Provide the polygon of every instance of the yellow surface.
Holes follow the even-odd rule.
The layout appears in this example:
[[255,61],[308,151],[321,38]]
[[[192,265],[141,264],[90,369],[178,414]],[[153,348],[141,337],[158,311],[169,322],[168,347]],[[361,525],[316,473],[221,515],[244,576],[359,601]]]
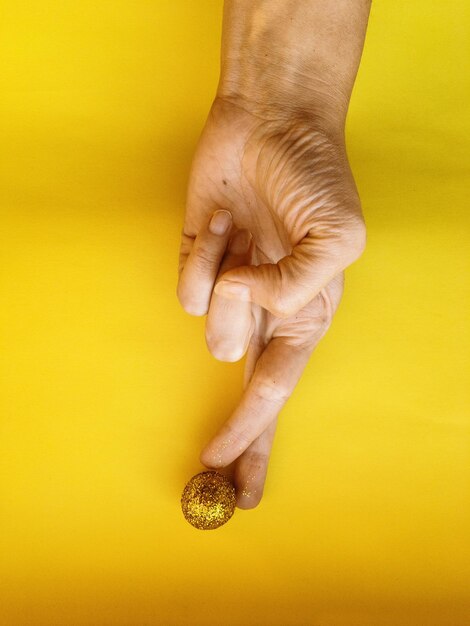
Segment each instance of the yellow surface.
[[346,295],[331,329],[316,352],[279,423],[263,504],[253,511],[237,511],[228,525],[212,533],[194,530],[183,518],[178,500],[185,482],[200,469],[198,451],[236,404],[241,389],[243,363],[219,364],[205,348],[204,318],[193,318],[182,311],[175,295],[178,250],[189,162],[217,83],[222,2],[218,0],[91,1],[19,0],[2,3],[0,40],[1,188],[1,241],[0,624],[6,626],[467,626],[470,622],[470,524],[469,303],[470,6],[467,1],[378,0],[374,4],[364,53],[348,119],[348,146],[368,225],[368,251],[347,274]]

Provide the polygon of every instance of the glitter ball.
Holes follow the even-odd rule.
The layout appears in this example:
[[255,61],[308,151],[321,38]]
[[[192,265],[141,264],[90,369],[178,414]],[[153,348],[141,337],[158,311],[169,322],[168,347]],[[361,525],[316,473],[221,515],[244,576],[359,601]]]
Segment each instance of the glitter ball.
[[196,528],[203,530],[215,529],[226,523],[233,515],[236,503],[235,488],[226,476],[214,470],[209,470],[200,473],[192,477],[185,487],[181,499],[182,512],[187,521]]

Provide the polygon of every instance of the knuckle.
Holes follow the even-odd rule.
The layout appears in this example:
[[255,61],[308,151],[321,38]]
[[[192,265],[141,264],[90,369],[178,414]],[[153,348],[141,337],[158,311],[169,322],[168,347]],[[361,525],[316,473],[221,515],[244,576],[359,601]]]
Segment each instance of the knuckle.
[[363,221],[360,221],[357,225],[355,229],[354,237],[355,245],[356,250],[359,257],[364,251],[366,246],[367,238],[367,234],[365,225]]
[[182,285],[179,281],[176,290],[176,295],[179,302],[181,306],[185,309],[185,305],[187,300],[186,298],[186,294],[185,293]]
[[215,469],[220,468],[224,466],[223,462],[218,457],[213,454],[202,451],[199,457],[201,464],[209,468],[213,468]]
[[266,452],[262,452],[258,450],[251,450],[246,453],[246,464],[249,474],[256,473],[260,470],[266,467],[268,458],[268,454]]
[[289,267],[283,258],[276,266],[278,273],[278,278],[274,284],[274,290],[270,312],[277,317],[284,319],[288,318],[296,313],[300,308],[297,294],[291,290],[286,289],[286,285],[290,284]]
[[201,317],[207,314],[207,307],[200,303],[188,302],[183,307],[186,312],[187,313],[193,316]]
[[289,304],[283,285],[285,281],[285,269],[283,261],[282,259],[275,267],[278,273],[277,279],[275,282],[274,296],[270,310],[272,314],[279,318],[284,319],[289,316]]
[[283,405],[288,399],[290,395],[288,390],[282,383],[271,378],[263,376],[255,379],[254,392],[260,399],[273,404]]
[[207,314],[208,310],[208,303],[200,300],[197,300],[181,279],[177,285],[176,293],[178,301],[187,314],[195,316],[202,316]]
[[253,508],[257,506],[262,498],[264,490],[266,473],[268,461],[268,454],[264,452],[252,451],[248,449],[241,458],[241,463],[237,466],[236,475],[236,480],[241,508]]
[[231,428],[229,437],[235,444],[239,444],[240,448],[246,449],[253,442],[253,438],[248,431],[244,430],[236,430]]
[[200,244],[195,252],[195,258],[194,260],[197,267],[202,273],[212,270],[217,262],[218,257],[217,252],[211,249],[205,244]]
[[203,303],[195,301],[191,296],[186,293],[180,285],[178,285],[177,290],[177,297],[182,307],[185,311],[187,313],[194,316],[202,316],[206,314],[208,309],[207,305]]
[[289,299],[284,296],[281,296],[276,299],[271,308],[271,312],[277,317],[285,320],[297,312],[297,307]]
[[349,249],[351,254],[352,260],[358,259],[363,253],[366,247],[367,237],[366,227],[363,219],[358,217],[354,220],[345,233],[345,243]]
[[243,499],[237,506],[242,509],[252,509],[256,508],[259,504],[262,498],[263,492],[262,490],[255,493],[248,492],[244,489],[241,493],[242,493]]
[[241,359],[244,354],[242,346],[237,346],[223,338],[206,332],[206,343],[210,352],[217,360],[227,362],[235,362]]

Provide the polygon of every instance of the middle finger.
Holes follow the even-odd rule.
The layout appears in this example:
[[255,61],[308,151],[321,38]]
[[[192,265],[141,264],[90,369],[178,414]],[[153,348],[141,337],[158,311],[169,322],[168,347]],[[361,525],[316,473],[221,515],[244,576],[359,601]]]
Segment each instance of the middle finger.
[[[252,304],[248,302],[243,302],[226,298],[213,292],[206,321],[206,343],[213,356],[219,360],[231,362],[237,361],[242,358],[246,351],[254,329],[255,324],[252,314]],[[252,240],[251,233],[245,229],[239,229],[232,237],[218,275],[218,278],[230,269],[251,263],[252,247]]]

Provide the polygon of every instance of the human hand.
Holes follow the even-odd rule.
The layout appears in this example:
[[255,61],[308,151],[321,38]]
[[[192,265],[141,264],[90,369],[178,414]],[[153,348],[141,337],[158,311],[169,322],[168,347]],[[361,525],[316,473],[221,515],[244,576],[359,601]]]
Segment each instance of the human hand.
[[[192,315],[206,315],[206,342],[212,354],[222,361],[237,361],[247,352],[243,396],[233,414],[202,452],[201,461],[208,467],[224,467],[235,461],[234,474],[238,507],[245,508],[256,506],[262,495],[278,414],[293,391],[314,348],[329,326],[342,294],[343,269],[359,255],[363,246],[363,226],[357,194],[343,149],[304,123],[287,124],[259,119],[224,102],[215,101],[197,148],[191,170],[179,263],[178,297],[185,310]],[[208,225],[212,213],[222,208],[229,210],[234,218],[223,235],[211,234]],[[220,288],[222,276],[249,286],[250,295],[225,296]],[[250,232],[253,238],[247,251],[242,251]],[[231,235],[233,248],[225,252]]]
[[[313,349],[328,328],[342,294],[344,269],[362,254],[365,244],[365,230],[359,198],[346,154],[344,132],[348,104],[362,50],[371,0],[315,0],[308,3],[298,0],[225,0],[220,79],[217,94],[203,131],[191,167],[179,264],[178,297],[187,313],[206,316],[206,341],[214,357],[227,361],[238,360],[247,351],[243,394],[238,407],[201,453],[201,462],[210,467],[224,467],[235,461],[235,483],[239,508],[255,507],[262,495],[277,418],[299,379]],[[234,223],[223,235],[214,235],[208,231],[209,216],[218,209],[230,210]],[[251,247],[242,254],[239,247],[223,256],[231,234],[244,238],[247,230],[253,235]]]

